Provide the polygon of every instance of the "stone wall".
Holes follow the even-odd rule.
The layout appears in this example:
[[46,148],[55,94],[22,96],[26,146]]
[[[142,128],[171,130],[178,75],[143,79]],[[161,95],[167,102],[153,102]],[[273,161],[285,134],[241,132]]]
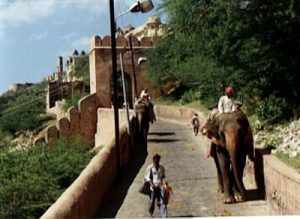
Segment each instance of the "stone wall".
[[[41,218],[44,219],[54,219],[61,218],[59,219],[80,218],[91,218],[95,215],[98,208],[107,193],[115,181],[117,173],[116,162],[116,148],[113,136],[111,136],[111,143],[102,148],[98,154],[94,157],[80,175],[73,183],[59,198],[45,213]],[[121,169],[124,169],[128,165],[130,157],[130,150],[129,137],[127,128],[123,126],[120,131],[120,147]]]
[[63,101],[56,101],[54,106],[53,107],[48,109],[47,112],[47,113],[54,114],[55,114],[57,119],[59,119],[64,117],[68,114],[63,110],[64,103],[65,105],[65,100],[61,100]]
[[[106,145],[111,142],[111,138],[115,135],[114,122],[114,111],[113,109],[103,108],[99,108],[98,111],[97,134],[96,132],[95,137],[95,147]],[[119,127],[126,126],[128,126],[127,118],[127,114],[125,109],[119,109]],[[129,117],[131,121],[132,119],[135,111],[131,110],[129,112]]]
[[60,118],[57,123],[57,126],[52,125],[47,128],[45,134],[45,138],[46,142],[52,141],[56,140],[61,137],[68,138],[74,137],[78,135],[82,136],[86,141],[90,141],[92,146],[94,146],[94,136],[96,132],[97,128],[97,113],[98,105],[96,99],[96,94],[92,94],[85,97],[80,100],[78,105],[78,109],[74,107],[69,108],[67,112],[67,117]]
[[199,117],[200,121],[200,125],[204,124],[206,118],[205,117],[204,113],[197,111],[196,110],[184,107],[167,106],[161,105],[155,105],[154,108],[155,113],[157,118],[161,118],[175,121],[180,122],[191,124],[191,121],[194,114],[197,113]]
[[85,85],[82,81],[66,82],[55,81],[53,82],[49,82],[47,87],[46,96],[46,108],[47,112],[52,110],[50,109],[54,107],[55,107],[57,101],[61,101],[64,99],[69,98],[73,95],[81,94],[84,89],[85,93],[89,91],[89,85]]
[[247,165],[245,173],[245,178],[258,188],[262,198],[266,199],[270,212],[274,215],[300,215],[300,202],[299,198],[300,190],[300,174],[294,169],[288,166],[275,156],[271,154],[269,150],[256,148],[255,152],[256,156],[255,160],[254,167]]

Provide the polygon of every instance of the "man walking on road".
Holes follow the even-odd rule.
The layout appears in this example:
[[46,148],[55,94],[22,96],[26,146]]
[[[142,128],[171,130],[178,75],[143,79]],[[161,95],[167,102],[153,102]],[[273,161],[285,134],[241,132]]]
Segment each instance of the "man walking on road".
[[163,218],[168,217],[168,212],[165,200],[163,186],[163,180],[165,177],[165,168],[159,163],[160,161],[161,156],[159,154],[155,154],[153,157],[153,164],[150,164],[147,168],[145,174],[145,179],[150,182],[151,196],[150,194],[149,211],[149,212],[152,217],[154,212],[155,206],[155,202],[157,199],[157,204],[159,208],[160,206],[160,211],[161,215]]

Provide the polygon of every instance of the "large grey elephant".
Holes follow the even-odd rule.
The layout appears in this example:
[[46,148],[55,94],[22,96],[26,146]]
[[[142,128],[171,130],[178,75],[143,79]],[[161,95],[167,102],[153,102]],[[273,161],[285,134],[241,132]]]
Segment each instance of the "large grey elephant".
[[241,111],[233,111],[235,112],[221,114],[207,120],[207,121],[201,129],[202,133],[211,139],[213,143],[213,149],[211,154],[215,161],[218,173],[218,179],[219,187],[224,193],[224,203],[234,203],[236,200],[241,201],[246,200],[246,190],[243,181],[243,173],[246,162],[246,156],[248,155],[249,159],[253,161],[254,157],[253,137],[251,128],[248,120],[245,114]]
[[139,141],[145,142],[147,139],[147,135],[149,131],[150,123],[150,122],[153,123],[156,119],[154,112],[154,108],[152,103],[150,101],[144,102],[145,101],[140,101],[139,103],[135,105],[135,110],[136,116],[138,123],[138,137]]

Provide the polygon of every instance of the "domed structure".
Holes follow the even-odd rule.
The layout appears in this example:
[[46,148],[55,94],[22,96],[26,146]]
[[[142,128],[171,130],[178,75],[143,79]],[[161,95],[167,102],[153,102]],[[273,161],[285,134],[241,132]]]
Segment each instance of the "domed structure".
[[[139,40],[144,37],[161,37],[164,33],[163,29],[163,25],[161,22],[160,18],[156,16],[152,16],[150,17],[149,17],[146,23],[138,27],[127,32],[129,30],[127,27],[124,28],[125,37],[134,36]],[[125,31],[126,29],[127,31]]]

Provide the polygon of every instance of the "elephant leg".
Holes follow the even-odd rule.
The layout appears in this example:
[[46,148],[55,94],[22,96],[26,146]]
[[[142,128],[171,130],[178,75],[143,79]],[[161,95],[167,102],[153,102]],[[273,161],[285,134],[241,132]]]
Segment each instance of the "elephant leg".
[[245,166],[246,160],[246,155],[241,153],[237,159],[237,173],[235,177],[235,178],[236,196],[238,201],[244,201],[247,199],[246,194],[246,190],[243,181],[243,174]]
[[217,144],[216,146],[213,142],[211,145],[211,152],[210,154],[213,159],[217,170],[218,184],[217,192],[220,193],[224,193],[223,181],[222,176],[220,165],[217,154]]
[[231,176],[236,196],[236,197],[238,201],[242,201],[246,200],[246,191],[245,187],[243,183],[243,172],[245,167],[246,159],[246,154],[241,151],[235,151],[237,152],[230,151],[230,155],[231,159],[232,169],[231,173],[232,177]]
[[224,148],[220,147],[217,148],[218,152],[219,153],[217,153],[221,171],[222,175],[224,191],[224,203],[227,204],[235,203],[236,201],[234,196],[233,189],[232,181],[230,175],[230,159],[228,151]]

